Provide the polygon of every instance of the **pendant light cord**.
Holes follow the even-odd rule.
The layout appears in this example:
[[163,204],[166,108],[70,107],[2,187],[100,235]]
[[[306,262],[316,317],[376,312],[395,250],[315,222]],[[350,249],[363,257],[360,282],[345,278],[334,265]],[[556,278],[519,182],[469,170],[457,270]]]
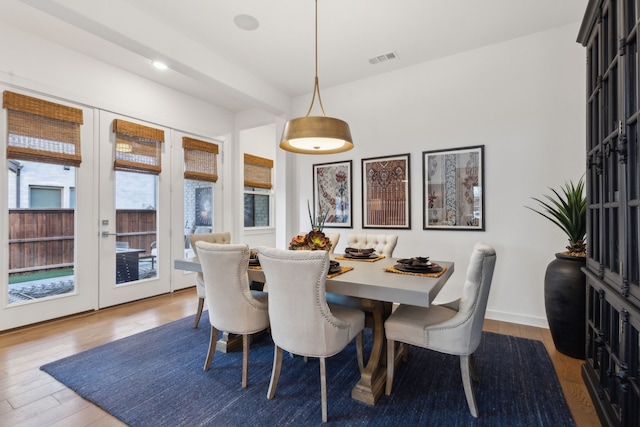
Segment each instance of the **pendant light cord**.
[[306,116],[309,116],[313,107],[315,100],[316,94],[317,92],[317,96],[323,116],[326,117],[321,98],[320,94],[318,74],[318,0],[315,0],[315,77],[314,88],[311,103]]

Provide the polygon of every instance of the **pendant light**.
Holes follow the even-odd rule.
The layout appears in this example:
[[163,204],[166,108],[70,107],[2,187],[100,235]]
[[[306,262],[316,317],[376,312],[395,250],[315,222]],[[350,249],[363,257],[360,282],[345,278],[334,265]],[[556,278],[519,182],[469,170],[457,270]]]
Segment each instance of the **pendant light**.
[[[315,80],[313,94],[310,107],[305,117],[291,119],[285,124],[280,144],[280,148],[291,152],[303,154],[330,154],[343,152],[352,149],[353,145],[349,125],[343,120],[326,116],[320,94],[318,79],[318,0],[315,0]],[[316,98],[316,94],[323,116],[310,116]]]

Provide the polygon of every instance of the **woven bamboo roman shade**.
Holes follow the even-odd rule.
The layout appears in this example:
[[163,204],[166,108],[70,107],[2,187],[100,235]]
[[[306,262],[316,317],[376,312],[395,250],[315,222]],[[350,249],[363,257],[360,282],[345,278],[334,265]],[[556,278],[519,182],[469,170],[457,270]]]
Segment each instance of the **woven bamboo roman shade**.
[[158,129],[117,119],[113,121],[113,130],[116,140],[114,168],[115,170],[145,173],[159,175],[161,171],[161,143],[164,142],[164,131]]
[[7,109],[7,125],[8,131],[7,158],[21,160],[32,161],[78,167],[81,162],[80,139],[80,126],[83,122],[83,110],[8,91],[3,91],[3,108]]
[[184,154],[184,164],[185,162],[184,178],[210,182],[217,182],[218,177],[217,170],[217,158],[219,147],[215,144],[187,137],[182,137],[182,143]]
[[272,175],[273,161],[269,159],[248,154],[244,154],[244,186],[248,187],[270,189],[272,188],[271,175]]

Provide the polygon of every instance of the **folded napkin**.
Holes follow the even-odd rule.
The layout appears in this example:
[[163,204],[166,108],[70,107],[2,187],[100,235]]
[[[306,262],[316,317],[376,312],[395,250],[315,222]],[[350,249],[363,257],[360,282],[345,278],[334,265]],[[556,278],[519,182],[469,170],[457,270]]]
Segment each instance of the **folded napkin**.
[[250,253],[249,266],[260,266],[260,264],[257,252],[255,251],[251,251]]
[[440,272],[442,269],[442,267],[436,264],[429,261],[429,257],[413,257],[415,258],[403,259],[398,259],[397,264],[393,267],[397,270],[406,272],[427,273],[431,273]]
[[330,263],[329,274],[335,273],[341,271],[341,267],[339,263],[339,262],[331,260]]
[[345,253],[349,254],[353,253],[360,254],[372,254],[376,251],[372,248],[363,248],[361,249],[348,247],[345,249]]
[[403,259],[398,259],[397,261],[398,263],[406,266],[417,267],[422,267],[426,268],[430,267],[432,263],[429,261],[429,257],[413,257],[415,258]]

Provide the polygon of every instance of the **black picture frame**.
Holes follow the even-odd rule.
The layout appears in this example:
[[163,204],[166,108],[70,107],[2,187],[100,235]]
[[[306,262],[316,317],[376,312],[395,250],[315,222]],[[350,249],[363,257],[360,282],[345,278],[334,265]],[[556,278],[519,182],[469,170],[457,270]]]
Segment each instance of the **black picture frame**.
[[429,230],[485,231],[484,194],[484,145],[428,151],[423,151],[423,229]]
[[410,182],[410,153],[403,154],[362,159],[362,228],[401,229],[411,229]]
[[346,161],[317,164],[313,165],[313,202],[314,210],[311,215],[319,215],[322,213],[327,213],[324,228],[353,228],[352,183],[352,160]]

